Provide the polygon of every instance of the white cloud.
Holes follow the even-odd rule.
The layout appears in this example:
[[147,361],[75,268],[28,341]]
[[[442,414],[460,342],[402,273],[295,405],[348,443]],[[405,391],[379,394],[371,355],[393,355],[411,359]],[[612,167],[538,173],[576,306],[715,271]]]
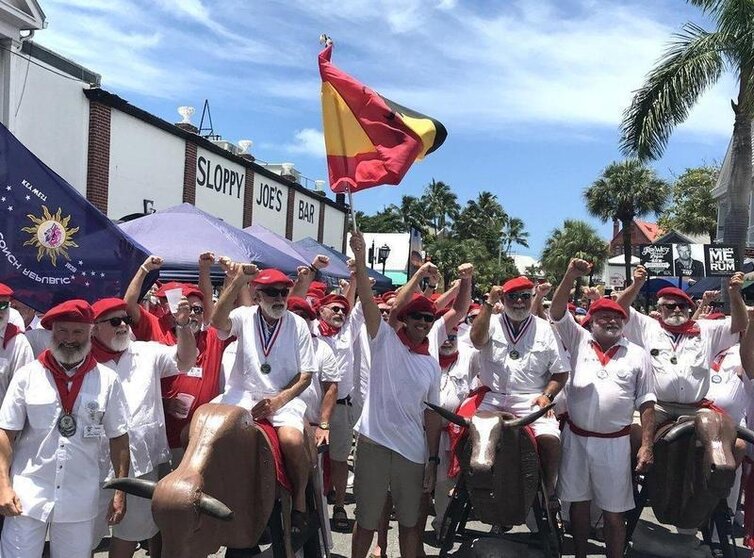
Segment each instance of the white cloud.
[[324,158],[325,153],[324,133],[320,130],[309,128],[305,128],[295,132],[293,142],[283,148],[290,153],[303,155],[320,158]]

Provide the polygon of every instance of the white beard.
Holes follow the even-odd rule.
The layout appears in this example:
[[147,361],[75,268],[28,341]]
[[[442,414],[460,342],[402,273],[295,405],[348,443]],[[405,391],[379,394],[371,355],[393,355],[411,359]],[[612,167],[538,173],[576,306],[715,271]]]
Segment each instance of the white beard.
[[118,352],[122,352],[126,350],[129,346],[131,341],[129,333],[122,336],[116,335],[111,341],[109,345],[111,350]]
[[671,326],[680,326],[684,324],[689,320],[688,316],[682,315],[674,315],[662,320],[664,323]]
[[91,350],[91,341],[87,339],[87,342],[78,349],[66,348],[65,345],[60,345],[51,347],[51,351],[56,360],[61,364],[74,364],[83,360]]
[[286,310],[286,306],[284,302],[280,308],[274,308],[274,303],[270,303],[260,298],[259,304],[265,315],[271,318],[276,320],[282,318]]
[[592,322],[591,328],[594,338],[599,337],[614,340],[620,339],[623,335],[623,328],[614,329],[603,328],[595,322]]
[[522,309],[516,309],[504,306],[503,310],[507,317],[512,320],[516,322],[520,322],[526,319],[530,314],[530,310],[526,308]]

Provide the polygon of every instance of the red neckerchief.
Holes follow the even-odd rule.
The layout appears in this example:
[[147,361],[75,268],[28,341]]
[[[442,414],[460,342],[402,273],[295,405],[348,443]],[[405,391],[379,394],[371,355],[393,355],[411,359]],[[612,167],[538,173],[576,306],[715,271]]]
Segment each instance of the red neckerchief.
[[[43,366],[50,371],[54,379],[63,409],[64,413],[71,414],[77,397],[80,391],[85,375],[97,366],[97,362],[90,352],[72,376],[69,376],[55,359],[51,351],[47,349],[40,355],[38,359]],[[71,383],[70,389],[67,385]]]
[[446,369],[453,365],[458,359],[459,354],[457,351],[454,353],[449,355],[445,355],[439,354],[439,363],[442,370]]
[[112,350],[103,343],[99,341],[96,337],[92,337],[91,341],[92,345],[91,354],[98,363],[103,363],[108,362],[111,360],[118,362],[120,357],[124,351],[117,352]]
[[405,328],[401,328],[397,333],[398,337],[403,344],[408,348],[410,352],[422,355],[429,355],[429,341],[427,337],[418,343],[410,340],[406,332],[405,333]]
[[662,328],[670,333],[674,335],[683,335],[696,336],[700,334],[700,330],[696,321],[690,319],[682,325],[677,326],[667,325],[664,321],[660,320],[659,322]]
[[320,334],[325,337],[330,337],[334,336],[340,332],[341,328],[333,326],[329,324],[323,320],[319,320],[319,324],[318,326]]
[[602,366],[605,367],[620,348],[622,346],[618,343],[616,343],[612,346],[604,353],[600,345],[597,341],[593,340],[592,343],[592,347],[596,354]]
[[6,325],[5,331],[2,342],[2,348],[5,349],[10,341],[18,334],[22,331],[14,324],[8,322]]

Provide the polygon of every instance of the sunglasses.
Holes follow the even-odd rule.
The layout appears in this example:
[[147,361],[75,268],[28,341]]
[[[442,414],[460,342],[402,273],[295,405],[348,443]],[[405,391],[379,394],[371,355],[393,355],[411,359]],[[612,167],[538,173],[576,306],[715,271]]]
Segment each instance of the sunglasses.
[[532,294],[528,292],[514,292],[512,293],[507,293],[505,296],[509,299],[514,301],[521,300],[531,300]]
[[384,315],[389,314],[390,314],[390,309],[380,309],[380,314]]
[[190,309],[192,314],[201,314],[204,312],[204,308],[203,307],[198,305],[193,305],[195,306],[191,306]]
[[456,341],[457,339],[457,335],[453,334],[450,335],[449,334],[446,341],[451,342]]
[[684,310],[688,308],[688,305],[684,303],[664,303],[660,305],[668,310],[672,310],[679,309]]
[[275,298],[279,296],[283,298],[287,297],[290,291],[290,288],[283,288],[279,289],[269,287],[263,288],[257,289],[266,295],[271,298]]
[[97,323],[103,323],[107,322],[113,327],[117,327],[121,325],[121,323],[125,323],[127,325],[132,325],[132,318],[129,316],[124,316],[122,317],[114,317],[109,319],[103,320],[98,321]]
[[10,306],[10,302],[8,301],[4,301],[0,302],[0,312],[1,310],[5,310]]
[[474,315],[469,315],[466,317],[466,321],[468,324],[472,324],[475,319],[478,315],[476,314]]
[[341,313],[345,314],[345,309],[344,307],[336,306],[328,306],[327,308],[334,313]]
[[427,323],[432,323],[435,321],[435,317],[433,314],[414,312],[408,314],[407,317],[413,320],[422,320]]

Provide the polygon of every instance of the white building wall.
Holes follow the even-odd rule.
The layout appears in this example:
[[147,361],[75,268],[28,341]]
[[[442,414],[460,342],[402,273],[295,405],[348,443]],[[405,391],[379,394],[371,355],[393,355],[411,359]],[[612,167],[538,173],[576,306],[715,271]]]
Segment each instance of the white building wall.
[[89,116],[89,102],[82,90],[89,85],[80,81],[64,77],[36,65],[42,63],[34,58],[32,64],[22,57],[11,55],[10,59],[12,87],[10,105],[10,131],[29,149],[53,170],[85,196],[86,189]]
[[238,228],[243,228],[243,207],[245,195],[245,186],[246,168],[202,148],[197,148],[196,190],[195,201],[196,207],[213,215]]
[[344,227],[345,220],[342,212],[326,204],[325,209],[325,224],[323,230],[322,244],[332,247],[338,251],[342,250]]
[[185,141],[180,138],[117,110],[112,110],[111,125],[108,214],[112,218],[119,218],[126,215],[144,211],[144,199],[153,200],[153,208],[159,210],[182,203],[185,153]]
[[318,234],[321,200],[304,194],[298,191],[295,195],[293,211],[293,221],[292,240],[295,241],[303,238],[310,237],[317,241]]
[[285,236],[289,186],[257,173],[254,178],[254,195],[252,215],[252,223],[261,225],[280,235]]

